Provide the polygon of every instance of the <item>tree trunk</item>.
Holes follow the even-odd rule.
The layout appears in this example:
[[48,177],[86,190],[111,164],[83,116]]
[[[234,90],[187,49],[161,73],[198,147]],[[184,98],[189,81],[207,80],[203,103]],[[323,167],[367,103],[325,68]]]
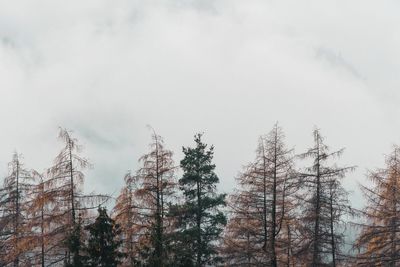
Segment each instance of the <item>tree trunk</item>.
[[71,210],[72,222],[72,226],[75,226],[75,219],[76,217],[75,212],[75,208],[74,189],[74,185],[73,168],[72,151],[71,142],[72,141],[68,140],[69,148],[69,167],[70,175],[70,186],[71,204]]
[[132,191],[129,184],[128,192],[129,194],[128,202],[129,200],[128,215],[128,226],[129,232],[128,239],[129,244],[128,251],[128,255],[130,263],[130,266],[132,267],[134,266],[133,249],[133,242],[132,229],[133,225],[132,220],[132,214],[131,212],[133,207],[132,202]]
[[[45,253],[44,236],[44,209],[43,204],[42,202],[41,211],[41,266],[44,267],[45,265]],[[42,193],[42,199],[43,197],[43,191]]]
[[19,265],[19,247],[18,249],[19,243],[19,219],[20,209],[19,205],[20,205],[19,200],[20,196],[19,189],[19,162],[17,157],[16,166],[16,203],[15,226],[14,232],[15,244],[15,249],[14,247],[15,254],[14,267],[18,267]]
[[156,245],[155,251],[156,255],[156,265],[162,267],[163,267],[162,259],[163,249],[163,245],[162,226],[161,209],[162,211],[161,202],[161,192],[160,187],[162,187],[162,182],[159,171],[159,165],[158,144],[156,139],[156,194]]
[[[71,207],[71,226],[72,226],[71,230],[75,228],[76,220],[75,209],[75,205],[74,186],[73,167],[72,152],[71,140],[69,139],[68,139],[69,153],[69,161],[70,181],[70,187]],[[67,259],[67,264],[71,263],[71,254],[68,248],[67,251],[66,255]]]
[[319,138],[317,138],[317,146],[318,152],[317,150],[316,169],[317,172],[316,177],[317,181],[316,182],[316,197],[315,202],[316,200],[315,207],[315,224],[313,242],[313,254],[312,265],[313,267],[317,267],[320,263],[320,257],[319,253],[320,245],[320,236],[319,231],[320,225],[320,186],[321,188],[320,179],[320,155],[319,151],[320,149]]
[[263,234],[264,240],[263,248],[266,253],[267,249],[267,242],[268,238],[267,229],[267,201],[266,199],[267,195],[266,186],[267,188],[266,181],[267,177],[266,172],[266,158],[265,154],[264,143],[262,147],[263,151]]
[[274,159],[273,180],[273,190],[272,209],[272,213],[271,215],[272,217],[271,222],[272,220],[271,239],[271,266],[273,267],[277,267],[277,260],[275,242],[276,244],[276,209],[277,189],[277,128],[275,128],[275,132],[274,153]]
[[196,220],[197,226],[197,254],[196,265],[197,267],[201,267],[202,262],[201,261],[202,256],[201,233],[201,215],[202,211],[201,198],[201,192],[200,181],[197,181],[197,200],[198,204],[197,211],[197,222]]
[[332,267],[336,267],[336,247],[334,233],[334,225],[333,220],[334,222],[333,213],[333,188],[331,187],[335,186],[331,182],[330,189],[330,223],[331,241],[332,259]]
[[[396,265],[397,253],[396,248],[397,250],[396,243],[397,243],[396,236],[397,229],[396,225],[397,215],[396,198],[397,200],[396,192],[397,184],[397,165],[394,169],[395,173],[394,175],[396,179],[394,179],[394,184],[392,187],[392,208],[393,212],[391,222],[391,258],[390,267],[395,267]],[[397,162],[397,154],[395,151],[395,162]]]

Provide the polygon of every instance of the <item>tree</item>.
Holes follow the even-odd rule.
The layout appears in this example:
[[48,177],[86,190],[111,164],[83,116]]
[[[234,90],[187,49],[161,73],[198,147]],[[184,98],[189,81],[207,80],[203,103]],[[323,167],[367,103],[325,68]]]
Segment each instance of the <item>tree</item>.
[[365,223],[358,224],[361,228],[361,232],[356,241],[355,246],[359,251],[356,260],[358,266],[398,266],[400,262],[400,236],[399,231],[400,219],[399,215],[400,207],[400,148],[395,146],[391,154],[386,157],[386,167],[369,172],[368,176],[374,185],[372,188],[361,186],[367,201],[367,204],[362,214],[366,220]]
[[206,144],[201,141],[202,134],[196,134],[194,140],[197,145],[193,148],[188,147],[183,149],[184,159],[181,160],[180,165],[184,173],[179,183],[185,199],[183,204],[178,207],[181,217],[179,220],[179,237],[184,246],[179,247],[184,250],[179,251],[179,254],[187,258],[177,260],[186,266],[197,266],[197,267],[217,264],[221,260],[217,255],[216,242],[219,238],[222,231],[226,223],[226,218],[221,208],[225,206],[225,194],[218,194],[216,186],[220,180],[214,171],[216,166],[212,162],[215,147],[211,146],[208,150]]
[[168,232],[171,228],[171,222],[166,215],[168,212],[168,207],[173,199],[176,187],[176,183],[174,173],[175,169],[172,151],[165,149],[163,139],[153,131],[152,142],[150,145],[150,152],[142,156],[139,160],[142,166],[137,172],[135,182],[137,187],[134,192],[134,195],[137,200],[138,211],[141,219],[140,222],[143,234],[140,238],[139,242],[142,246],[142,263],[151,266],[158,266],[162,267],[166,265],[168,260],[167,250],[167,241]]
[[114,218],[117,224],[121,225],[121,234],[122,248],[124,253],[126,257],[123,261],[124,266],[129,266],[134,267],[138,262],[138,252],[136,251],[135,244],[137,244],[137,238],[141,228],[139,222],[138,206],[135,202],[134,189],[134,177],[129,173],[124,177],[125,184],[117,198],[116,203],[113,210]]
[[12,161],[9,164],[9,175],[5,178],[3,187],[0,190],[0,266],[9,266],[10,263],[15,267],[20,265],[29,264],[29,259],[28,254],[30,246],[28,241],[31,234],[31,230],[28,226],[28,213],[29,193],[33,185],[33,179],[30,171],[26,170],[23,163],[21,161],[21,156],[16,153],[14,153]]
[[84,248],[85,250],[84,244],[82,240],[82,219],[80,215],[72,231],[67,238],[66,243],[66,245],[72,256],[71,262],[67,262],[66,267],[81,267],[85,266],[85,262],[86,258],[84,255],[82,255]]
[[251,195],[243,192],[237,192],[230,196],[229,199],[228,205],[230,209],[231,216],[225,229],[224,228],[223,241],[221,245],[220,252],[223,257],[224,261],[227,266],[247,266],[266,265],[267,261],[262,246],[263,243],[259,237],[262,232],[262,217],[258,216],[261,210],[254,209],[254,200]]
[[122,242],[116,238],[120,235],[120,230],[119,225],[115,223],[115,221],[108,216],[106,209],[100,207],[98,210],[98,216],[95,221],[95,222],[87,226],[85,229],[89,231],[90,235],[89,236],[88,245],[86,250],[88,255],[88,259],[87,266],[92,267],[115,267],[121,263],[121,259],[124,255],[118,250]]
[[46,175],[33,170],[32,174],[35,181],[35,184],[32,189],[31,194],[31,198],[28,211],[30,220],[29,221],[30,229],[38,229],[32,232],[31,241],[32,255],[32,261],[38,265],[44,267],[46,263],[46,260],[49,261],[46,256],[49,243],[55,243],[54,237],[58,234],[51,229],[51,223],[55,223],[57,221],[53,214],[51,203],[55,202],[54,195],[51,191],[49,191],[48,185],[45,180],[44,175]]
[[343,216],[351,212],[347,197],[347,193],[343,188],[340,181],[350,171],[354,170],[354,167],[337,167],[336,164],[332,164],[332,160],[338,157],[343,153],[344,149],[339,150],[331,153],[325,144],[319,130],[315,129],[313,133],[314,137],[314,146],[305,153],[300,156],[303,158],[309,158],[313,160],[312,166],[306,168],[301,175],[305,187],[303,196],[304,204],[301,221],[303,222],[302,227],[303,242],[302,247],[299,253],[303,261],[309,266],[337,266],[338,256],[341,256],[341,249],[344,243],[343,234],[343,227],[339,227],[343,224]]
[[166,216],[169,212],[169,207],[174,199],[176,188],[176,184],[174,173],[175,169],[172,151],[166,149],[162,137],[156,134],[153,129],[152,141],[150,145],[150,151],[139,159],[141,166],[136,175],[126,174],[125,179],[126,186],[123,189],[118,197],[114,212],[116,221],[122,225],[122,231],[124,238],[124,246],[128,256],[128,260],[131,266],[135,263],[139,263],[144,266],[166,266],[169,260],[168,249],[169,238],[171,234],[172,223],[170,217]]
[[227,229],[224,241],[224,252],[230,260],[230,264],[251,266],[255,264],[273,266],[285,264],[290,266],[292,256],[287,254],[287,250],[291,250],[292,237],[289,228],[291,226],[295,208],[295,194],[299,186],[298,179],[294,174],[293,163],[293,152],[285,147],[284,140],[284,134],[281,128],[276,124],[268,135],[260,137],[256,153],[256,160],[249,164],[237,179],[240,188],[231,197],[230,205],[232,214]]
[[64,146],[57,156],[54,161],[54,165],[48,169],[46,176],[45,186],[51,196],[49,198],[53,202],[49,203],[52,211],[50,221],[50,230],[53,234],[53,243],[49,249],[48,253],[52,254],[51,259],[52,264],[63,261],[67,264],[71,264],[72,259],[78,255],[73,255],[66,244],[68,239],[77,226],[77,214],[81,214],[83,225],[87,219],[87,210],[94,209],[99,205],[107,201],[108,197],[104,195],[95,195],[93,194],[87,195],[83,193],[84,176],[83,169],[90,167],[89,161],[79,155],[82,148],[78,143],[77,139],[73,137],[71,132],[67,131],[66,129],[60,128],[59,139],[63,141]]

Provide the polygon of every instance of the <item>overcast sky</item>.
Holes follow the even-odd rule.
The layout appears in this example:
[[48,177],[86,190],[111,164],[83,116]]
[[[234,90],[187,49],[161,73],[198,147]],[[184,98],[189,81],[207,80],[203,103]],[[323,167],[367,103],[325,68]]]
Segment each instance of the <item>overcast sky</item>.
[[355,191],[351,199],[356,206],[362,204],[356,183],[365,181],[365,170],[383,166],[384,157],[395,143],[400,144],[400,3],[396,1],[361,1],[211,0],[99,0],[77,1],[40,0],[12,1],[0,0],[0,175],[6,176],[7,164],[15,150],[23,154],[27,167],[42,170],[49,166],[61,147],[56,138],[59,125],[71,129],[85,147],[83,154],[91,160],[95,168],[87,172],[86,191],[119,193],[125,171],[137,169],[137,158],[147,151],[151,133],[145,126],[150,123],[164,139],[167,147],[174,151],[177,164],[182,157],[181,146],[192,145],[195,132],[205,132],[204,140],[215,145],[215,160],[222,185],[220,189],[229,192],[235,187],[234,178],[244,165],[253,159],[258,136],[268,132],[277,120],[287,135],[287,144],[299,153],[312,145],[312,129],[318,125],[331,149],[347,148],[340,162],[344,165],[357,165],[359,169],[345,179],[346,188]]

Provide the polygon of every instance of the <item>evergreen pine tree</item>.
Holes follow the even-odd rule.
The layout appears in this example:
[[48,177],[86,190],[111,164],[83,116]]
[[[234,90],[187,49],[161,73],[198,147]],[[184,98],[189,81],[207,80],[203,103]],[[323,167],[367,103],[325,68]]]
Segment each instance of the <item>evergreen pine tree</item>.
[[212,162],[214,151],[213,145],[207,149],[207,145],[201,141],[202,134],[198,134],[194,136],[196,145],[193,149],[189,147],[183,148],[184,158],[180,164],[184,173],[182,177],[179,181],[180,186],[186,201],[177,209],[180,214],[179,223],[180,229],[179,233],[180,247],[178,241],[178,247],[181,249],[176,253],[177,259],[176,265],[181,264],[181,266],[199,266],[215,265],[221,259],[217,256],[216,243],[226,223],[226,218],[221,208],[225,206],[225,194],[218,194],[216,186],[220,180],[214,171],[215,166]]
[[119,225],[115,223],[115,221],[108,216],[106,209],[100,207],[98,210],[98,216],[95,221],[95,222],[84,228],[89,231],[89,238],[88,242],[87,251],[88,257],[87,266],[94,267],[114,267],[121,263],[121,259],[125,256],[119,250],[120,244],[121,246],[121,241],[117,239],[120,234],[120,229]]
[[79,216],[78,221],[75,225],[68,238],[67,239],[67,246],[72,256],[72,262],[68,263],[66,263],[66,267],[81,267],[85,266],[85,258],[86,257],[82,256],[82,252],[84,249],[84,245],[82,241],[82,219],[80,215]]

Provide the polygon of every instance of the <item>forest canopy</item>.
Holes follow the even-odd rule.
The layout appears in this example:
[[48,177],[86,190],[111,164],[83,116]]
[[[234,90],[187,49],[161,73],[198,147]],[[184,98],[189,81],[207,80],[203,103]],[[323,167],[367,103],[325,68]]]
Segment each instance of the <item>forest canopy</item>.
[[[353,208],[349,200],[349,193],[343,185],[343,179],[350,179],[355,166],[342,164],[340,158],[344,152],[343,148],[331,149],[320,129],[314,129],[308,150],[298,153],[287,145],[283,129],[276,123],[269,133],[260,136],[252,161],[238,168],[235,190],[229,194],[219,192],[219,178],[214,161],[215,146],[205,143],[205,134],[194,134],[194,144],[182,148],[183,158],[178,161],[162,137],[153,130],[148,150],[138,160],[139,168],[119,178],[125,183],[116,197],[106,194],[84,193],[85,170],[92,165],[82,154],[82,146],[72,132],[63,128],[59,130],[60,151],[55,157],[52,165],[42,172],[27,167],[21,154],[14,153],[8,166],[8,174],[0,188],[0,266],[188,266],[355,266],[398,266],[400,262],[400,238],[399,234],[400,216],[400,148],[395,145],[386,158],[386,165],[369,171],[370,186],[361,185],[367,205],[364,209]],[[352,240],[347,237],[349,229],[359,234]]]

